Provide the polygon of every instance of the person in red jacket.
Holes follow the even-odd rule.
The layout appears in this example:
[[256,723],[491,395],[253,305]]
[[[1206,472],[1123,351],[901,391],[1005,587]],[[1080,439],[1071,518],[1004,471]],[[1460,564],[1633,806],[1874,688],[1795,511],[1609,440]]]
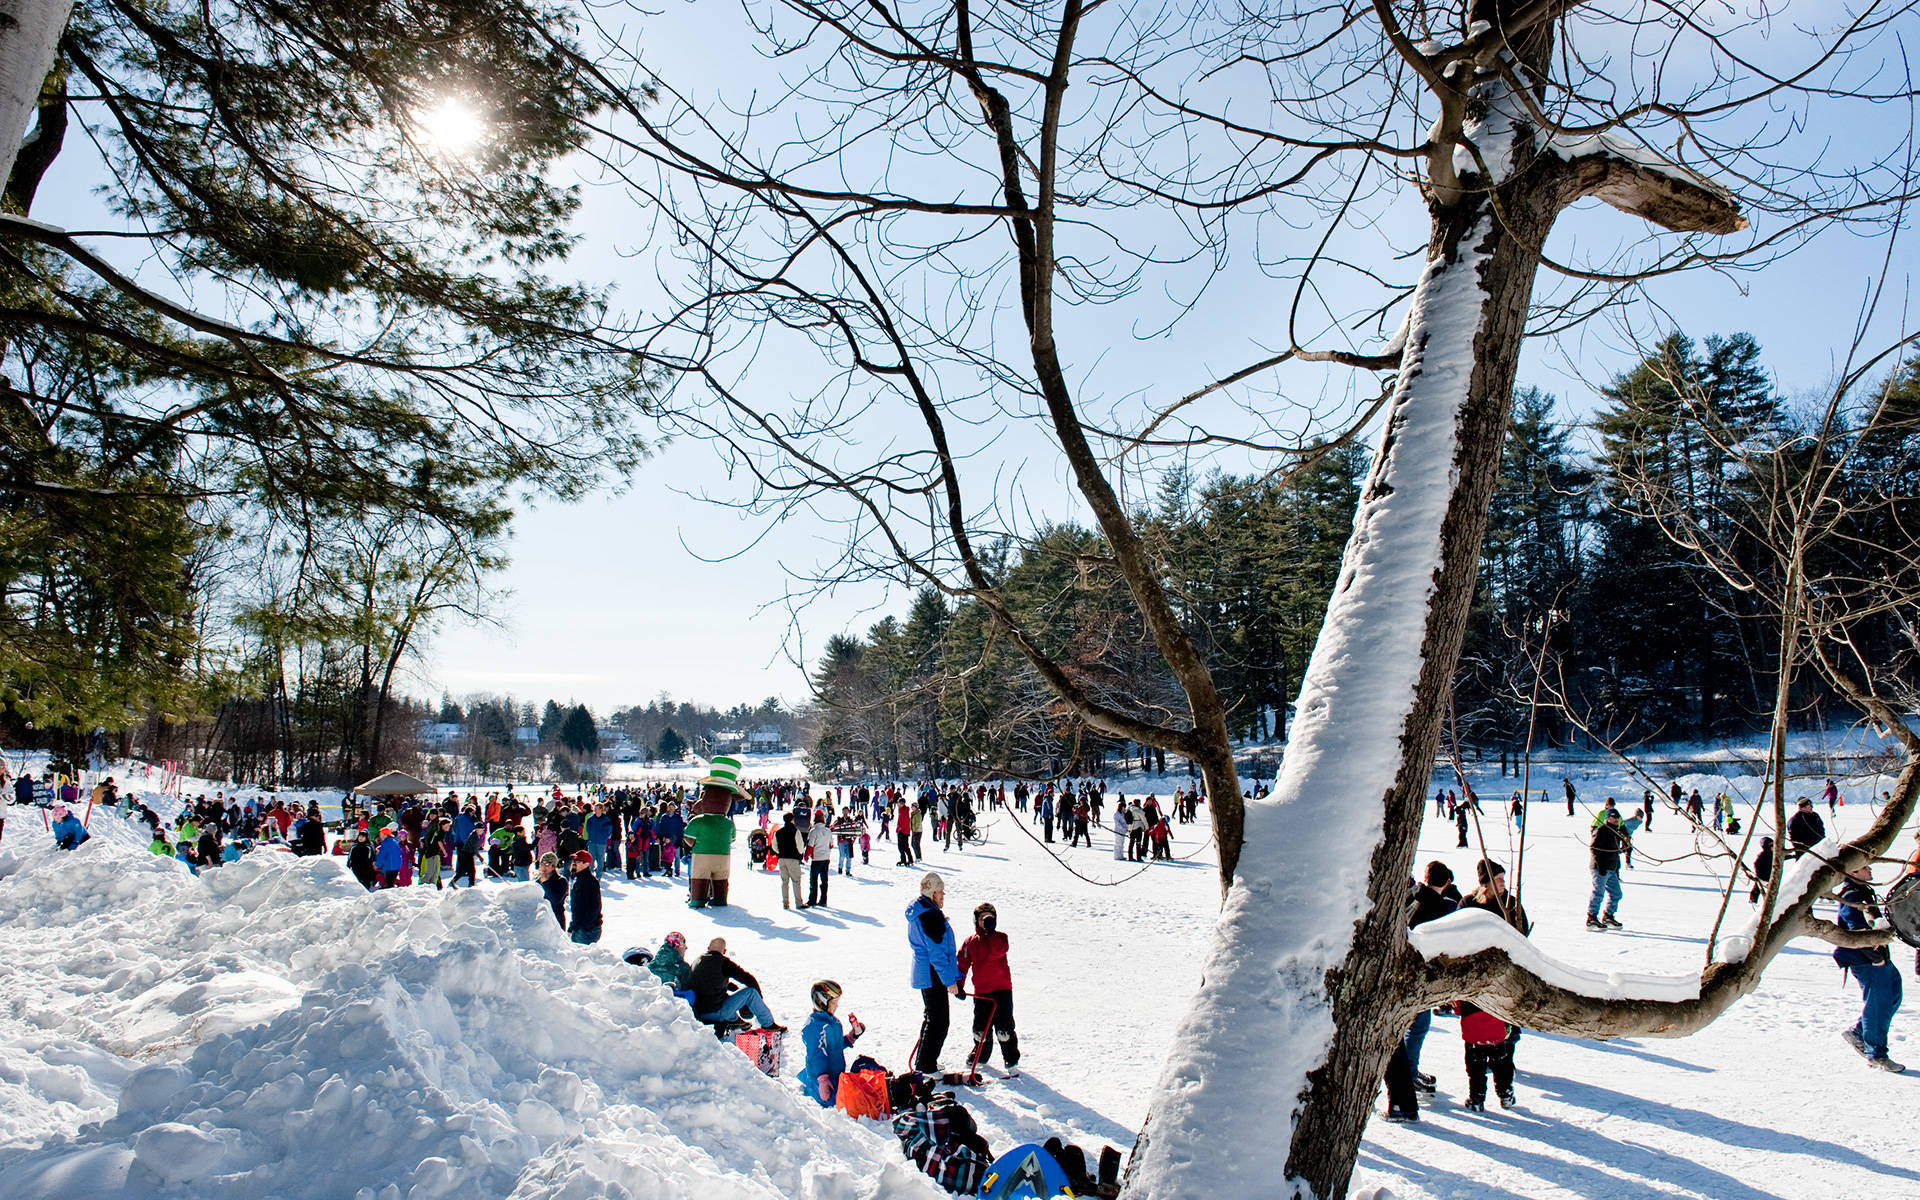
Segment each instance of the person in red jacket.
[[981,903],[974,911],[975,933],[966,939],[959,952],[958,963],[963,985],[971,972],[974,1002],[973,1025],[975,1044],[973,1057],[977,1064],[987,1064],[991,1058],[989,1027],[1000,1044],[1005,1067],[1012,1073],[1020,1057],[1015,1024],[1010,972],[1007,961],[1009,942],[1007,935],[997,930],[997,911],[991,903]]
[[1478,1112],[1485,1109],[1488,1072],[1492,1073],[1496,1093],[1503,1108],[1511,1108],[1515,1105],[1513,1044],[1509,1037],[1510,1029],[1504,1021],[1466,1001],[1456,1001],[1455,1007],[1460,1019],[1460,1031],[1464,1045],[1469,1087],[1468,1110]]

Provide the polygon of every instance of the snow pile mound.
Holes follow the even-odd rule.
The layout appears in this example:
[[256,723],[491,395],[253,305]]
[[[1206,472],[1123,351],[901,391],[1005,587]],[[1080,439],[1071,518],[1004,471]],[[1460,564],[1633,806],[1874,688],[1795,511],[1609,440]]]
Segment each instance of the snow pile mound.
[[891,1136],[806,1101],[791,1080],[769,1080],[701,1025],[649,975],[565,941],[534,884],[442,893],[417,888],[367,895],[334,859],[260,852],[199,877],[144,851],[144,838],[106,828],[75,852],[15,845],[16,869],[0,883],[0,926],[8,930],[0,982],[0,1192],[13,1200],[141,1195],[427,1200],[439,1196],[877,1199],[941,1194],[903,1160]]

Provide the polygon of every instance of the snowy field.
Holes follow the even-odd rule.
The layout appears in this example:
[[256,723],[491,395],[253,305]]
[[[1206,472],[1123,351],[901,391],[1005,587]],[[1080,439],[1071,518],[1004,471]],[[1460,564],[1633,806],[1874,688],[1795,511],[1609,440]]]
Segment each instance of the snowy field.
[[[33,810],[13,809],[0,853],[0,1195],[8,1200],[165,1195],[220,1197],[801,1197],[818,1200],[938,1195],[905,1167],[892,1138],[802,1100],[792,1079],[765,1080],[617,955],[678,929],[697,950],[715,935],[766,985],[776,1018],[798,1027],[812,980],[833,977],[870,1032],[857,1049],[903,1068],[918,1027],[902,918],[923,868],[901,869],[883,841],[852,879],[834,875],[827,909],[782,912],[776,876],[737,867],[730,909],[688,911],[679,884],[608,878],[606,938],[586,951],[564,942],[531,885],[493,885],[474,892],[361,892],[337,864],[262,853],[198,879],[145,853],[129,828],[96,814],[97,838],[70,856],[52,850]],[[1528,1033],[1518,1047],[1520,1109],[1467,1114],[1461,1048],[1451,1019],[1437,1019],[1421,1062],[1441,1089],[1417,1126],[1372,1125],[1355,1184],[1397,1198],[1746,1200],[1920,1195],[1920,1138],[1910,1120],[1920,1078],[1871,1072],[1837,1036],[1859,1013],[1859,997],[1819,944],[1800,943],[1774,964],[1761,991],[1693,1038],[1585,1043]],[[995,1149],[1056,1134],[1127,1150],[1197,977],[1218,892],[1202,825],[1176,828],[1178,862],[1145,869],[1112,860],[1110,834],[1089,850],[1054,846],[1079,879],[1001,812],[982,851],[947,853],[928,841],[928,865],[948,876],[948,909],[963,930],[975,903],[992,900],[1011,939],[1023,1073],[962,1094]],[[1554,766],[1537,773],[1522,883],[1538,946],[1572,965],[1603,972],[1698,972],[1719,892],[1682,818],[1662,808],[1626,880],[1623,933],[1584,931],[1586,810],[1611,790],[1627,808],[1640,786],[1599,765],[1575,773],[1583,815],[1566,817]],[[1511,783],[1490,772],[1474,780],[1487,802],[1481,828],[1490,854],[1515,871],[1517,845],[1503,802]],[[1430,820],[1419,859],[1442,858],[1466,879],[1477,852],[1457,849],[1452,823]],[[1864,827],[1877,780],[1859,780],[1834,824],[1843,835]],[[1893,1058],[1916,1061],[1910,1008],[1894,1018]],[[962,1065],[968,1005],[958,1005],[944,1060]],[[1269,1145],[1220,1147],[1240,1156],[1282,1153],[1284,1130]]]

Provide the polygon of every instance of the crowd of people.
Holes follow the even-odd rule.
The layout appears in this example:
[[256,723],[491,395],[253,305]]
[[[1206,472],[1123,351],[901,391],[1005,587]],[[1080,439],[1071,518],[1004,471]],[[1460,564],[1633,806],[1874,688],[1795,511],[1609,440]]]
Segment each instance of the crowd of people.
[[[741,828],[746,827],[747,869],[777,873],[783,909],[827,908],[832,878],[870,869],[874,841],[892,838],[898,868],[922,866],[925,838],[963,852],[995,815],[1031,821],[1043,842],[1091,846],[1094,828],[1110,829],[1114,859],[1145,863],[1170,857],[1174,826],[1198,820],[1199,793],[1178,789],[1172,798],[1111,796],[1102,781],[821,785],[808,780],[748,781],[738,760],[721,755],[698,781],[563,790],[410,796],[345,803],[338,833],[329,830],[317,805],[218,793],[186,799],[171,824],[108,778],[88,789],[65,778],[13,780],[13,799],[45,807],[56,843],[71,850],[89,837],[80,806],[146,822],[154,850],[199,872],[266,845],[305,855],[338,854],[366,889],[477,886],[483,878],[538,882],[558,924],[575,944],[597,944],[604,924],[601,882],[609,873],[685,886],[690,907],[727,907]],[[1008,1073],[1021,1061],[1007,939],[991,901],[976,904],[964,938],[948,918],[945,878],[927,871],[903,917],[908,984],[920,996],[921,1022],[909,1069],[938,1079],[957,1001],[972,1000],[966,1077],[999,1057]],[[1585,830],[1590,876],[1585,928],[1602,932],[1622,929],[1623,872],[1633,868],[1634,842],[1663,805],[1700,830],[1739,833],[1741,818],[1724,792],[1709,798],[1675,785],[1662,795],[1646,789],[1630,816],[1608,795]],[[714,1027],[782,1034],[759,980],[716,937],[691,961],[683,934],[671,933],[645,957],[647,967]],[[1461,909],[1489,911],[1526,938],[1534,928],[1498,861],[1482,856],[1473,863],[1473,890],[1462,895],[1446,862],[1434,859],[1408,888],[1408,924],[1415,927]],[[1464,1000],[1446,1007],[1460,1022],[1468,1110],[1514,1105],[1519,1027]],[[1902,1001],[1902,981],[1886,946],[1838,947],[1832,957],[1862,993],[1861,1017],[1842,1035],[1874,1068],[1900,1072],[1888,1051],[1889,1026]],[[862,1024],[838,1015],[845,992],[832,978],[813,982],[798,1074],[802,1090],[819,1104],[834,1105]],[[1386,1071],[1387,1121],[1418,1121],[1421,1094],[1437,1090],[1437,1077],[1421,1070],[1422,1047],[1436,1012],[1423,1010],[1406,1030]],[[1829,836],[1811,797],[1800,797],[1779,844],[1765,836],[1749,869],[1754,904],[1781,866],[1814,852]],[[1881,913],[1869,867],[1849,873],[1836,897],[1841,930],[1870,930]],[[1453,822],[1463,848],[1481,798],[1442,787],[1434,795],[1435,815]],[[1528,804],[1517,790],[1507,805],[1514,824],[1524,830]],[[1842,801],[1830,780],[1822,796],[1831,816]],[[1576,788],[1562,780],[1568,813],[1575,813]],[[1920,874],[1920,847],[1906,870]]]

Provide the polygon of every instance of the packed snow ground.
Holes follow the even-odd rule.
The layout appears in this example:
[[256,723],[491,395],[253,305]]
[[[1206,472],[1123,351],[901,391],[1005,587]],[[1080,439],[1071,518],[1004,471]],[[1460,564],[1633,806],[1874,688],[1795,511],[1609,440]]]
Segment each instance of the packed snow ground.
[[[937,1195],[906,1168],[891,1137],[804,1101],[792,1079],[765,1080],[617,955],[679,929],[697,950],[714,935],[766,985],[776,1018],[798,1027],[812,980],[835,977],[870,1032],[857,1049],[902,1068],[919,1026],[901,919],[924,868],[901,868],[888,841],[850,878],[833,876],[829,908],[782,912],[776,876],[736,866],[732,908],[688,911],[680,884],[608,878],[605,940],[584,952],[563,940],[532,885],[489,885],[476,894],[410,889],[367,896],[338,865],[265,852],[198,878],[144,853],[132,830],[96,813],[96,839],[71,856],[52,850],[33,810],[13,809],[0,855],[0,1195],[12,1200],[103,1196],[330,1197],[794,1196],[822,1200]],[[1772,966],[1762,989],[1705,1032],[1684,1040],[1589,1043],[1528,1033],[1518,1046],[1520,1109],[1469,1114],[1455,1022],[1437,1018],[1422,1059],[1441,1091],[1417,1126],[1372,1125],[1355,1183],[1403,1200],[1694,1197],[1711,1200],[1920,1194],[1919,1139],[1908,1120],[1920,1078],[1873,1073],[1838,1038],[1860,1007],[1823,946],[1800,942]],[[948,909],[963,930],[975,903],[992,900],[1010,937],[1023,1073],[961,1094],[996,1150],[1051,1134],[1128,1149],[1198,977],[1218,894],[1204,826],[1176,827],[1178,862],[1141,868],[1113,860],[1109,833],[1091,848],[1052,848],[1090,883],[1056,864],[1010,813],[998,813],[983,851],[945,852],[928,838],[927,865],[949,877]],[[1663,808],[1639,843],[1617,934],[1584,931],[1586,813],[1611,789],[1626,808],[1641,786],[1611,769],[1576,767],[1582,816],[1566,818],[1555,766],[1535,773],[1522,886],[1541,952],[1599,977],[1698,972],[1719,892],[1682,817]],[[1518,848],[1503,802],[1514,781],[1478,774],[1487,851],[1515,872]],[[1467,878],[1477,851],[1456,849],[1452,823],[1430,819],[1419,859],[1442,858]],[[1863,828],[1882,780],[1858,780],[1833,825],[1843,834]],[[1916,1060],[1910,1008],[1894,1018],[1893,1057]],[[970,1005],[958,1004],[944,1061],[962,1064]],[[1219,1147],[1279,1167],[1284,1129],[1265,1145]]]

